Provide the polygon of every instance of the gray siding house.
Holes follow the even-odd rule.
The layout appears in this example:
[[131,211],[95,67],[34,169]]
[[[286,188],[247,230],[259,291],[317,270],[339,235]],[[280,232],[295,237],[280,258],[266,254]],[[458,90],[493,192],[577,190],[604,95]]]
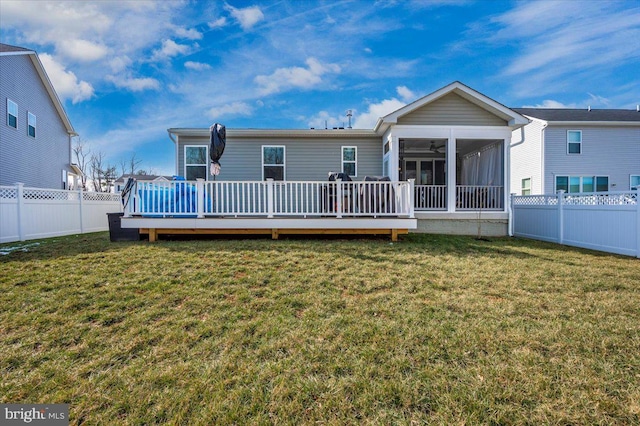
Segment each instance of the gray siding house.
[[[490,235],[506,235],[508,220],[509,148],[513,132],[530,122],[520,114],[459,82],[454,82],[379,119],[374,129],[227,129],[227,142],[217,181],[263,181],[269,178],[279,181],[327,181],[328,172],[344,172],[354,181],[361,181],[368,176],[386,176],[392,181],[411,182],[415,207],[418,231],[472,234],[476,232],[479,210],[485,223],[484,233]],[[210,175],[209,144],[210,131],[206,128],[169,128],[169,135],[175,146],[175,173],[191,181],[199,178],[213,182],[214,176]]]
[[0,114],[2,118],[0,125],[0,185],[13,185],[19,182],[28,187],[66,189],[71,176],[81,173],[72,163],[71,138],[77,135],[35,51],[0,43]]
[[530,119],[531,123],[513,132],[511,143],[511,191],[521,195],[554,193],[561,189],[570,193],[581,192],[624,191],[640,187],[640,110],[559,109],[515,108],[514,110]]

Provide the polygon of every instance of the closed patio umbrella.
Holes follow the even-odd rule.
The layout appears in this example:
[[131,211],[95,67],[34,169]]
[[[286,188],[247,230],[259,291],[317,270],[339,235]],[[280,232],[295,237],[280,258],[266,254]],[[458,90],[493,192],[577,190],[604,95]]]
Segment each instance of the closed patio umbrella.
[[226,129],[224,125],[215,122],[210,128],[210,148],[211,170],[211,175],[217,176],[220,172],[221,166],[219,160],[223,154],[226,143]]

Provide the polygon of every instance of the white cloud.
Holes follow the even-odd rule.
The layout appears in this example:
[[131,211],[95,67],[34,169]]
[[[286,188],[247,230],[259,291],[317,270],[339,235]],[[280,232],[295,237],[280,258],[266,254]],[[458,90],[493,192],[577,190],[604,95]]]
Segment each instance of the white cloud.
[[120,56],[112,58],[109,62],[109,65],[114,73],[119,73],[123,71],[129,66],[132,64],[132,61],[128,56],[124,55],[125,56]]
[[188,29],[181,27],[177,27],[175,31],[176,35],[181,38],[184,38],[192,40],[199,40],[203,38],[203,34],[194,28]]
[[133,92],[138,92],[146,90],[156,90],[160,88],[160,84],[159,81],[153,78],[139,78],[107,76],[106,79],[112,82],[116,87],[125,89],[129,90]]
[[107,55],[108,49],[103,45],[80,39],[61,40],[57,45],[57,51],[61,54],[69,58],[81,61],[95,61],[101,59]]
[[188,61],[184,63],[185,68],[186,68],[198,71],[208,70],[212,67],[208,64],[199,62],[189,61]]
[[337,127],[342,127],[347,122],[347,118],[337,117],[332,115],[326,111],[321,111],[314,116],[308,119],[308,127],[318,129],[330,128]]
[[226,4],[225,8],[239,23],[243,30],[248,30],[252,28],[257,23],[264,19],[264,14],[258,6],[253,6],[245,8],[238,9]]
[[249,104],[242,102],[234,102],[227,104],[223,105],[214,107],[208,110],[207,114],[210,118],[215,119],[226,116],[248,116],[252,114],[253,108]]
[[416,100],[416,95],[409,89],[405,86],[397,86],[396,90],[401,99],[406,102],[411,102],[415,100]]
[[39,57],[58,95],[62,100],[67,99],[71,99],[74,104],[90,99],[94,94],[94,89],[90,84],[85,81],[79,81],[75,74],[71,71],[67,71],[63,65],[58,62],[49,54],[40,54]]
[[209,28],[212,29],[221,28],[227,25],[227,22],[226,17],[221,17],[217,19],[217,20],[209,22],[208,23]]
[[518,52],[503,69],[502,77],[515,77],[520,81],[525,78],[528,84],[517,93],[523,97],[532,92],[543,94],[559,90],[559,82],[571,79],[598,78],[602,73],[611,74],[611,68],[633,63],[640,58],[640,50],[636,44],[628,41],[640,39],[640,9],[619,6],[623,3],[583,1],[555,1],[551,2],[529,2],[517,3],[515,8],[495,17],[488,23],[477,28],[482,34],[471,33],[474,40],[482,39],[493,47],[501,43],[518,46]]
[[360,115],[355,114],[355,119],[353,125],[354,128],[365,129],[372,129],[375,125],[378,119],[405,106],[405,103],[395,98],[391,98],[374,104],[369,104],[367,112]]
[[277,69],[270,75],[262,75],[256,76],[254,80],[259,86],[259,94],[266,95],[283,91],[292,88],[297,88],[308,89],[318,85],[322,82],[322,75],[329,73],[339,73],[341,69],[337,64],[323,64],[315,58],[308,58],[306,61],[308,68],[297,67],[281,68]]
[[555,100],[547,99],[548,100],[543,100],[543,102],[535,105],[527,105],[523,107],[525,108],[553,108],[557,109],[568,108],[576,108],[575,104],[566,104]]
[[156,61],[165,59],[173,57],[181,54],[185,54],[189,52],[190,48],[188,45],[179,44],[169,39],[165,39],[167,40],[163,40],[161,48],[153,52],[152,59]]

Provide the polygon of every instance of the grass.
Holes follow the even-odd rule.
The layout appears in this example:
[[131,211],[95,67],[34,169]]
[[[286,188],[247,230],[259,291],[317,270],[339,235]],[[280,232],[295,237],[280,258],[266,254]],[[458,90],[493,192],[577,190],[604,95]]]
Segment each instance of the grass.
[[640,424],[640,260],[526,240],[503,238],[486,242],[467,237],[411,235],[394,244],[382,239],[211,240],[110,243],[105,232],[30,242],[23,252],[19,243],[0,245],[8,254],[0,257],[0,403],[70,403],[71,424],[312,424]]

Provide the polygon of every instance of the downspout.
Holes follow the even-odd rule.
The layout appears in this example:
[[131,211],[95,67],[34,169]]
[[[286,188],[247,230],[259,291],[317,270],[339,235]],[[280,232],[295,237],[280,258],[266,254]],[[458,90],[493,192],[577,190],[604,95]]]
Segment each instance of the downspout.
[[541,168],[541,193],[545,195],[545,143],[546,145],[545,136],[545,132],[548,125],[548,122],[545,121],[542,127],[541,132],[541,162],[540,160]]
[[178,142],[174,137],[173,133],[169,130],[167,130],[169,137],[173,142],[175,145],[175,167],[174,169],[175,175],[179,175],[178,171],[179,163],[178,165],[179,159],[179,155],[178,157],[179,151],[179,146]]

